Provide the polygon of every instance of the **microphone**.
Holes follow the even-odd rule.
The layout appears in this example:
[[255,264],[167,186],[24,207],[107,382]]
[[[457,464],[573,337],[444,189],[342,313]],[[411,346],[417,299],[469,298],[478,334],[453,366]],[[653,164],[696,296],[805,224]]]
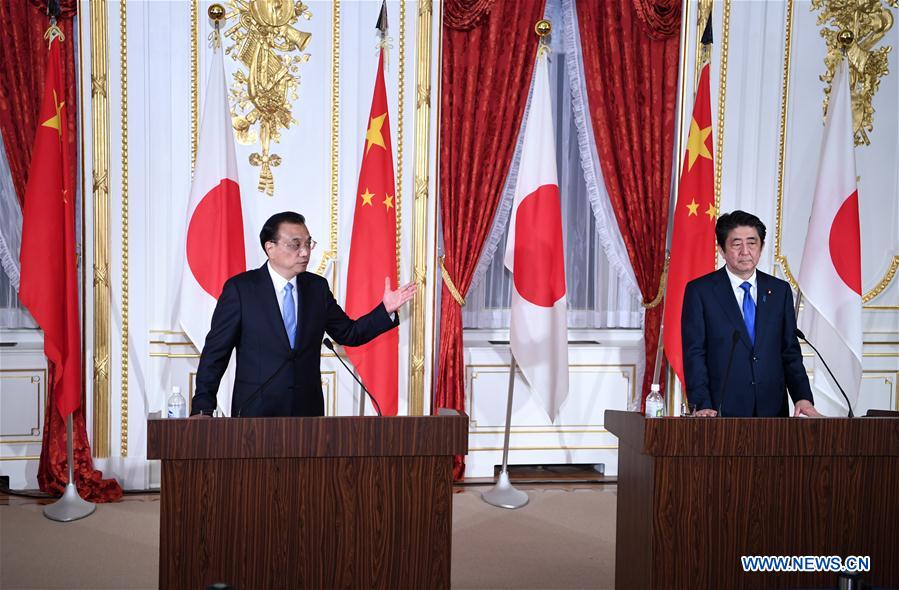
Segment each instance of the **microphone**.
[[826,369],[846,401],[849,409],[848,413],[848,417],[853,418],[854,414],[849,401],[848,397],[829,367],[821,354],[805,336],[803,332],[797,327],[794,332],[796,336],[810,346],[824,365]]
[[324,346],[334,353],[336,357],[353,377],[370,399],[379,417],[382,416],[380,407],[374,396],[372,395],[353,371],[343,360],[337,352],[332,341],[328,338],[324,338],[323,342]]
[[239,408],[236,417],[241,417],[243,412],[257,396],[260,396],[262,391],[267,387],[289,362],[295,359],[297,354],[296,349],[291,349],[287,356],[275,372],[274,372],[267,378]]
[[721,388],[721,399],[718,410],[718,416],[723,417],[722,411],[727,391],[727,384],[731,368],[737,342],[739,341],[740,335],[738,330],[734,330],[732,336],[732,343],[729,354],[723,381]]

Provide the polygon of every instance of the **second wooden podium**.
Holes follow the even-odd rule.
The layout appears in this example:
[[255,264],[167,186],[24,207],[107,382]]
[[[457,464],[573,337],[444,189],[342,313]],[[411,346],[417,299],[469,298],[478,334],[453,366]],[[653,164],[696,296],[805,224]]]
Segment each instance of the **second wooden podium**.
[[237,588],[449,588],[450,574],[453,455],[467,453],[468,417],[459,416],[395,417],[260,418],[185,420],[151,420],[148,424],[148,459],[162,459],[162,486],[160,536],[160,588],[202,588],[219,581]]

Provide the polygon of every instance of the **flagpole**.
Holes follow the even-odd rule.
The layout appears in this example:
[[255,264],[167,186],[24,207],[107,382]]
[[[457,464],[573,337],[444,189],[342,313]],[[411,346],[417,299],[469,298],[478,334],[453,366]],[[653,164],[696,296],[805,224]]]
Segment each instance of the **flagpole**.
[[[43,513],[48,519],[60,522],[69,522],[87,517],[96,510],[96,505],[81,498],[74,483],[73,417],[74,411],[67,416],[67,447],[68,481],[63,496],[53,503],[44,508]],[[48,410],[56,411],[55,407]]]
[[510,353],[511,358],[509,376],[508,392],[504,439],[502,466],[498,481],[491,490],[481,493],[482,500],[489,504],[502,508],[513,509],[523,507],[528,503],[529,499],[526,493],[516,489],[511,485],[508,473],[508,456],[510,440],[510,432],[514,386],[514,377],[517,364],[514,355]]

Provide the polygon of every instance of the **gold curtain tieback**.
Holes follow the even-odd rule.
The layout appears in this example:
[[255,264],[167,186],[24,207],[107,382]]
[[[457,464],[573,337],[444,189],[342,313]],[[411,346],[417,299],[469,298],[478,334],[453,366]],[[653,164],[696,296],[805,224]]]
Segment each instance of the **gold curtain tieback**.
[[444,261],[445,257],[441,255],[438,259],[443,280],[451,294],[454,300],[458,303],[460,307],[465,305],[465,300],[453,282],[445,266]]
[[652,309],[658,306],[663,299],[667,283],[667,276],[670,259],[670,252],[666,252],[666,256],[663,270],[661,275],[657,294],[651,302],[647,303],[645,301],[641,301],[641,306],[645,309]]

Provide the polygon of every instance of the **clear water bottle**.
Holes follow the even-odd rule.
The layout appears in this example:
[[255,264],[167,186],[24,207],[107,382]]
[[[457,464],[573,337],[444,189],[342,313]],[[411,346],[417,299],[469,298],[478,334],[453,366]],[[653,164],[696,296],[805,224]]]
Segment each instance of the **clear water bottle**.
[[172,386],[172,395],[168,398],[167,407],[167,418],[187,418],[187,410],[185,398],[181,394],[181,390],[179,386]]
[[645,416],[648,418],[665,417],[665,404],[664,399],[660,392],[660,385],[654,382],[651,386],[651,390],[650,395],[646,398],[645,407]]

